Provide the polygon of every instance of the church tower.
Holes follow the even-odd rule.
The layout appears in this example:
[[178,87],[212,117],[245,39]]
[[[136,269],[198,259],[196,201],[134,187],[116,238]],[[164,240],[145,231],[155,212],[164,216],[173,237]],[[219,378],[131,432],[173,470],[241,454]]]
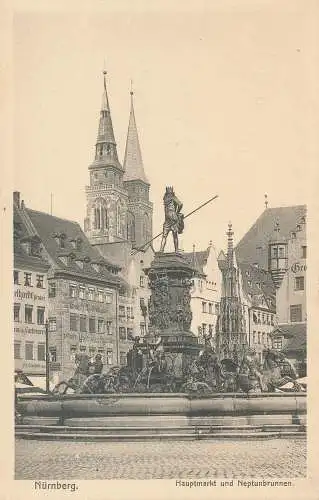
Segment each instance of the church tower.
[[94,162],[89,166],[90,184],[86,187],[87,205],[87,215],[84,222],[84,227],[86,234],[92,244],[100,244],[117,242],[127,240],[127,215],[128,195],[123,183],[124,169],[118,159],[117,149],[114,134],[107,91],[106,84],[106,70],[103,73],[104,84],[97,139],[95,147]]
[[149,200],[149,194],[150,184],[145,174],[142,157],[138,134],[135,117],[133,98],[133,92],[131,89],[131,105],[126,145],[124,161],[124,185],[129,197],[128,204],[128,238],[134,248],[139,248],[152,239],[152,227],[153,205]]

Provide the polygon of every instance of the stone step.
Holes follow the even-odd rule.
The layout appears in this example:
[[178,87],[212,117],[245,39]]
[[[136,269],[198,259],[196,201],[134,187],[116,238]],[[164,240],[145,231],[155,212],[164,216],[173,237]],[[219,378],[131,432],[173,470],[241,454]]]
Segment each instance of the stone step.
[[62,440],[95,441],[133,441],[156,440],[193,440],[210,439],[214,440],[219,439],[254,439],[252,440],[261,439],[288,438],[305,438],[305,433],[293,431],[279,431],[255,433],[257,432],[245,433],[240,432],[234,433],[227,433],[225,432],[217,434],[213,433],[166,433],[162,432],[157,434],[140,433],[136,434],[128,434],[124,433],[118,434],[106,434],[104,431],[103,434],[91,433],[61,433],[33,432],[17,431],[15,437],[19,439],[48,440]]
[[28,432],[72,434],[101,434],[105,435],[110,434],[135,434],[133,435],[142,434],[153,435],[164,434],[185,434],[189,435],[200,434],[241,433],[249,433],[280,432],[305,432],[305,426],[297,425],[270,425],[250,426],[246,425],[238,426],[183,426],[147,427],[143,427],[129,426],[125,427],[109,426],[98,426],[94,427],[88,426],[81,426],[37,425],[28,425],[20,424],[15,427],[16,432]]

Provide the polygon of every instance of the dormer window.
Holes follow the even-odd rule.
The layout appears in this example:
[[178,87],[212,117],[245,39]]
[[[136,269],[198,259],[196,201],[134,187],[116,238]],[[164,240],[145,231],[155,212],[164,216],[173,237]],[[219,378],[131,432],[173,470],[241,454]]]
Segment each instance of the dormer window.
[[298,224],[296,229],[298,230],[296,231],[301,231],[301,229],[302,229],[300,224]]
[[79,268],[83,270],[84,264],[83,260],[77,259],[75,261]]
[[68,256],[61,256],[60,259],[62,263],[66,266],[68,265]]
[[296,232],[292,232],[291,237],[293,238],[291,239],[296,239]]
[[60,248],[65,248],[65,244],[66,236],[64,233],[56,233],[52,236],[55,238],[56,242]]

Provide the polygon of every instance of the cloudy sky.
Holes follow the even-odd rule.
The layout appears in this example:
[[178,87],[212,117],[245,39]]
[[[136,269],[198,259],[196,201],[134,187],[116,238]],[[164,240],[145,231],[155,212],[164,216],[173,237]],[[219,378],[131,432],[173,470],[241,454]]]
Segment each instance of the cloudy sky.
[[237,8],[145,12],[54,12],[21,12],[15,15],[13,30],[15,100],[14,131],[14,186],[29,207],[49,212],[52,192],[54,215],[76,220],[83,226],[86,204],[84,187],[88,182],[88,166],[92,162],[103,86],[102,71],[105,59],[108,73],[108,90],[114,129],[121,161],[123,160],[130,105],[129,92],[132,77],[135,94],[135,110],[146,173],[151,183],[151,198],[154,203],[154,233],[161,231],[162,217],[162,196],[166,185],[173,185],[187,212],[217,193],[220,197],[188,220],[183,238],[184,249],[190,251],[194,242],[198,249],[205,248],[211,239],[219,248],[225,245],[227,224],[231,219],[237,241],[264,209],[264,193],[268,194],[269,206],[293,205],[307,203],[311,192],[311,177],[318,154],[315,138],[313,105],[315,93],[313,73],[314,27],[310,10],[303,9],[303,2],[259,2],[259,9],[251,2],[237,2]]

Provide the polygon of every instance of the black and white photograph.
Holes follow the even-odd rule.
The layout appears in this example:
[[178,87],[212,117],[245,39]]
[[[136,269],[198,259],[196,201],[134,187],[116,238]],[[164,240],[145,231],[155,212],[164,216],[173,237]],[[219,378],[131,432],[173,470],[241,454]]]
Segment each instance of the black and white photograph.
[[[313,3],[278,1],[242,1],[192,5],[175,2],[168,8],[143,3],[143,8],[51,9],[16,9],[12,19],[13,170],[10,194],[12,236],[11,311],[6,311],[11,328],[14,406],[12,410],[15,484],[26,481],[37,498],[74,492],[80,496],[82,480],[123,481],[167,480],[171,487],[169,496],[214,498],[216,487],[235,497],[279,495],[292,499],[295,482],[309,478],[307,463],[308,351],[307,347],[308,289],[309,204],[316,188],[310,179],[318,166],[314,113],[315,84],[313,75],[315,28]],[[148,498],[164,498],[159,481]]]

